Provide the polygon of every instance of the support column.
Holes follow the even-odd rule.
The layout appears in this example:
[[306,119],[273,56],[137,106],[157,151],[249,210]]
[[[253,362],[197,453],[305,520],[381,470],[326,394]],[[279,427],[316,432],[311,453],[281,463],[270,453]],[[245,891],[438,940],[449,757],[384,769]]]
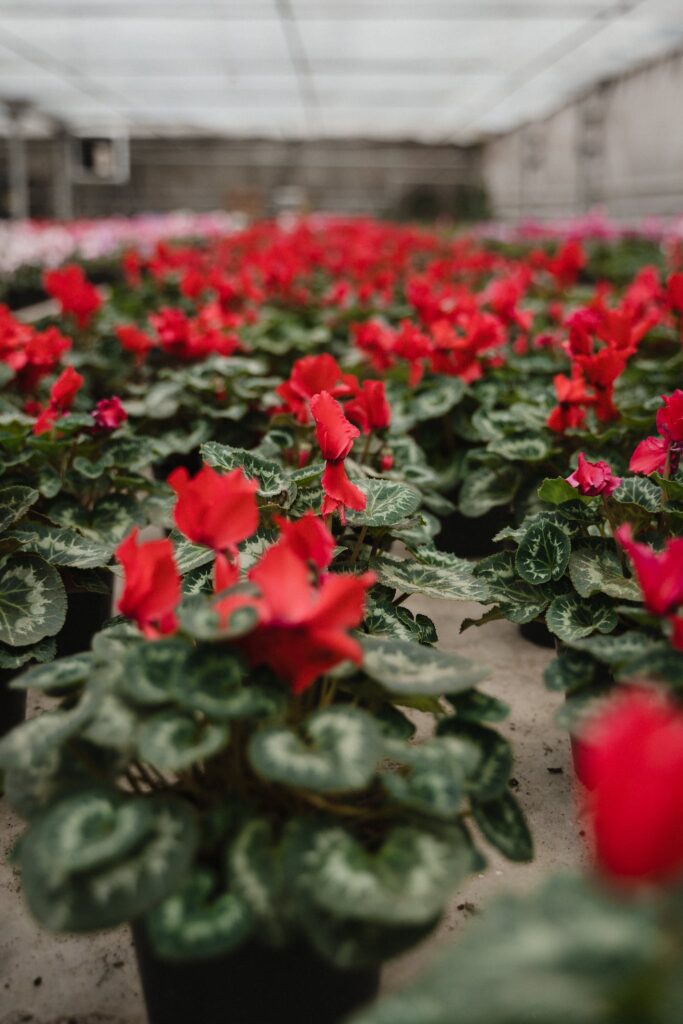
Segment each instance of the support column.
[[70,165],[70,153],[71,139],[67,127],[57,124],[52,142],[52,165],[53,187],[52,201],[54,218],[58,220],[69,220],[73,218],[73,198]]
[[9,116],[9,127],[7,143],[9,190],[9,211],[11,219],[24,219],[30,215],[30,203],[28,173],[22,118],[29,105],[22,101],[7,101],[6,105]]

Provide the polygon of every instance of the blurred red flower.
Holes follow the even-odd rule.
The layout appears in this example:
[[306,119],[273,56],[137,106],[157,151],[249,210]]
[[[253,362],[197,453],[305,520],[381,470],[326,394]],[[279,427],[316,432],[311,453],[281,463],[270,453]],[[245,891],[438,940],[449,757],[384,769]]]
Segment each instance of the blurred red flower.
[[603,873],[624,883],[647,882],[666,882],[683,873],[683,713],[654,692],[632,690],[618,697],[583,733],[579,750],[580,773],[590,788],[589,806],[596,860]]
[[144,634],[150,638],[175,632],[177,625],[175,610],[181,598],[181,584],[179,572],[175,563],[171,541],[167,539],[150,541],[138,545],[138,529],[134,528],[118,547],[115,553],[124,570],[125,584],[118,606],[120,612],[135,621]]
[[102,305],[102,300],[97,290],[87,279],[83,270],[80,266],[73,264],[43,273],[43,285],[47,293],[58,301],[63,313],[72,315],[81,329],[85,328]]
[[603,495],[609,497],[621,484],[623,479],[614,475],[611,468],[606,462],[599,460],[593,463],[588,461],[582,451],[578,455],[578,468],[566,478],[567,482],[579,490],[582,495],[593,496]]
[[98,402],[92,414],[96,424],[100,428],[113,431],[119,427],[127,420],[128,416],[120,400],[116,395],[111,397],[103,399]]

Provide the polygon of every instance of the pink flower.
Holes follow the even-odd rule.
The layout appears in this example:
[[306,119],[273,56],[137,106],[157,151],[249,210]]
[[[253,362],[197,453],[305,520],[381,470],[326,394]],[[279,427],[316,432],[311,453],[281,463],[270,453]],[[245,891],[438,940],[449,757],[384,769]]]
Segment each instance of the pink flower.
[[578,489],[582,495],[589,496],[603,495],[608,497],[622,484],[622,478],[614,476],[611,467],[605,462],[600,460],[594,463],[589,462],[582,451],[578,456],[578,467],[566,480],[574,487]]
[[93,411],[92,415],[98,427],[104,429],[113,431],[122,425],[128,418],[127,414],[120,400],[116,395],[112,397],[100,400]]

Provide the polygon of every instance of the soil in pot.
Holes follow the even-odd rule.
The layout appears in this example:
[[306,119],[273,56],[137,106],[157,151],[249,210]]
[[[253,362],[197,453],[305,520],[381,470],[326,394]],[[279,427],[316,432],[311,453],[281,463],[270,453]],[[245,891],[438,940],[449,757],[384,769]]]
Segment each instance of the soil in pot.
[[290,1019],[313,1024],[341,1024],[351,1012],[372,1000],[378,992],[379,969],[339,971],[320,958],[302,941],[276,951],[252,941],[224,957],[198,961],[169,961],[160,959],[151,947],[143,926],[136,923],[132,931],[148,1016],[149,1024],[188,1024],[191,1020],[207,1024],[282,1024]]
[[487,513],[476,518],[465,517],[458,511],[452,513],[441,520],[442,526],[440,531],[434,539],[437,547],[442,551],[454,554],[459,557],[483,557],[497,552],[500,548],[493,540],[494,536],[511,522],[512,515],[508,507],[493,508]]
[[24,721],[26,709],[26,691],[9,689],[9,682],[24,669],[1,669],[0,674],[0,738]]
[[526,640],[539,647],[554,649],[556,638],[548,629],[544,622],[537,620],[533,620],[530,622],[521,624],[518,628],[520,635]]
[[87,591],[69,591],[66,618],[63,626],[56,638],[58,657],[70,656],[90,649],[92,638],[112,615],[113,581],[112,577],[108,591],[104,593]]

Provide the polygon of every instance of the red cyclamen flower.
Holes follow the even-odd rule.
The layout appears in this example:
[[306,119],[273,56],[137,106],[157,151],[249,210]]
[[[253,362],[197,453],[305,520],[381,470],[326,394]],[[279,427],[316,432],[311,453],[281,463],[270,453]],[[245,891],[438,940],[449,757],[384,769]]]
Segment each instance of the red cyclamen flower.
[[391,409],[386,397],[384,381],[368,380],[363,383],[362,390],[350,401],[345,404],[344,411],[349,420],[356,424],[364,434],[377,430],[386,429],[391,423]]
[[70,411],[77,393],[84,382],[83,376],[76,371],[69,365],[60,375],[51,387],[48,406],[40,413],[33,427],[33,434],[38,435],[51,430],[57,420]]
[[663,551],[658,553],[647,545],[634,542],[630,525],[623,525],[616,532],[615,537],[627,553],[633,564],[647,609],[657,615],[662,615],[672,612],[683,600],[683,538],[670,540]]
[[178,496],[174,511],[174,519],[181,532],[194,543],[203,545],[217,551],[235,551],[237,544],[252,535],[258,527],[259,513],[255,496],[258,489],[258,481],[245,478],[242,468],[238,468],[224,475],[206,465],[191,479],[187,470],[181,466],[170,474],[166,481]]
[[311,685],[319,676],[346,659],[361,664],[362,651],[357,641],[348,635],[348,630],[359,625],[362,619],[366,591],[376,578],[370,573],[361,576],[328,574],[322,577],[319,588],[312,584],[307,564],[299,556],[286,537],[271,547],[249,574],[249,578],[259,589],[261,597],[257,599],[239,595],[228,597],[217,603],[216,610],[224,618],[241,605],[251,605],[259,612],[259,626],[239,643],[253,665],[266,665],[289,683],[294,693],[299,693]]
[[341,406],[328,392],[324,391],[310,399],[310,408],[316,424],[316,436],[326,463],[322,478],[324,497],[322,512],[324,516],[338,510],[342,521],[345,522],[345,509],[350,508],[361,512],[366,506],[366,495],[348,479],[344,465],[344,460],[350,452],[354,441],[359,435],[359,431],[345,416]]
[[46,271],[43,275],[43,284],[46,291],[59,302],[62,312],[73,315],[78,325],[82,329],[88,325],[93,315],[98,311],[102,304],[102,300],[97,290],[87,279],[82,268],[73,264],[51,271]]
[[591,790],[589,806],[597,862],[604,873],[624,883],[647,882],[667,882],[683,872],[683,713],[651,691],[631,690],[618,697],[583,733],[580,749],[580,770]]
[[138,529],[134,528],[114,552],[124,569],[125,585],[118,607],[121,613],[134,620],[145,635],[150,638],[175,632],[177,628],[175,610],[181,598],[181,585],[180,576],[174,559],[172,543],[168,539],[149,541],[138,545]]
[[657,428],[661,437],[651,436],[639,443],[633,453],[629,465],[631,471],[645,474],[675,472],[678,466],[683,448],[683,390],[677,389],[670,396],[662,395],[664,405],[657,412]]
[[111,397],[100,400],[92,412],[93,417],[97,426],[103,429],[114,430],[121,426],[127,420],[128,416],[120,400],[116,395]]
[[282,543],[286,543],[303,563],[313,563],[319,571],[327,568],[332,561],[335,544],[334,538],[323,522],[310,510],[300,520],[290,521],[276,516],[276,522],[281,532]]
[[591,496],[603,495],[608,498],[622,483],[622,478],[614,476],[611,467],[605,462],[600,460],[594,463],[589,462],[581,451],[578,455],[578,467],[571,475],[566,478],[567,482],[579,490],[582,495]]

